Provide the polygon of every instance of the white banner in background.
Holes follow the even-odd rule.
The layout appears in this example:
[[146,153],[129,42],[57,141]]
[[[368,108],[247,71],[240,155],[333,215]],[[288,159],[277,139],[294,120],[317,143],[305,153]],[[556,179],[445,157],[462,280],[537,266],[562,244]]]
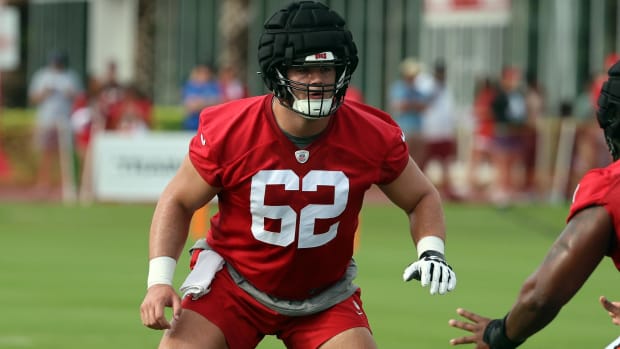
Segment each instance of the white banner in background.
[[460,27],[464,25],[497,25],[504,26],[508,24],[510,20],[510,16],[511,0],[424,0],[424,18],[426,25],[434,27]]
[[111,132],[104,132],[96,135],[93,141],[93,189],[96,200],[111,201],[156,201],[165,187],[176,172],[189,150],[189,143],[194,134],[193,132],[156,132],[134,135]]
[[0,0],[0,71],[7,71],[16,69],[19,64],[19,15],[18,10],[14,7],[3,6]]

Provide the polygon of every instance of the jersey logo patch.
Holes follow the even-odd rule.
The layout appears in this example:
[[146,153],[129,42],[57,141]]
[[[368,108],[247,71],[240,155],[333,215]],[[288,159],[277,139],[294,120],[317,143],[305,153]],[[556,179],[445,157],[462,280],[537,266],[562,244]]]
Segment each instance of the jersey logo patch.
[[577,193],[579,189],[579,184],[578,184],[575,189],[572,197],[572,203],[574,203],[577,195]]
[[298,150],[296,151],[295,152],[295,157],[298,162],[303,164],[307,162],[309,157],[309,152],[306,150]]
[[200,137],[201,143],[204,147],[206,145],[206,141],[203,134],[201,132]]
[[306,56],[305,61],[308,62],[313,62],[330,61],[334,61],[335,59],[335,55],[330,51],[325,51],[327,52],[322,52]]
[[356,312],[358,315],[362,315],[364,314],[361,308],[358,303],[354,300],[353,299],[353,304]]

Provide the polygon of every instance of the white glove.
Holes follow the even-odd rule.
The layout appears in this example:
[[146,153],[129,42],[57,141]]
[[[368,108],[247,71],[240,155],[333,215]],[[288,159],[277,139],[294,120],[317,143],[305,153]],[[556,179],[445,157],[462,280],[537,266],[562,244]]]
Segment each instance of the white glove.
[[404,282],[414,279],[421,281],[421,286],[425,287],[430,284],[430,291],[431,295],[438,293],[442,295],[454,289],[456,285],[456,276],[450,265],[448,265],[443,254],[437,251],[431,250],[427,250],[421,254],[419,260],[411,264],[404,270],[403,277]]
[[620,345],[620,337],[619,337],[616,339],[606,347],[604,348],[607,349],[611,349],[618,348]]

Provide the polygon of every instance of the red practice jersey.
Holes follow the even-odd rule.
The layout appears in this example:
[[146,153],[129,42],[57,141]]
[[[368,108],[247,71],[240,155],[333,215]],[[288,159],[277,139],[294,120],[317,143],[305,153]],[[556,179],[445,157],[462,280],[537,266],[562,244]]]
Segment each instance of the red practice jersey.
[[278,127],[272,111],[272,94],[239,100],[208,108],[202,112],[198,130],[190,145],[190,158],[197,171],[210,185],[223,188],[218,197],[219,212],[211,219],[211,228],[207,237],[208,244],[259,290],[280,298],[294,300],[306,299],[325,289],[343,276],[353,255],[354,238],[364,194],[371,185],[389,183],[398,177],[409,161],[408,149],[401,131],[388,114],[368,106],[356,103],[344,103],[331,118],[328,128],[306,149],[298,149]]
[[608,212],[613,224],[615,233],[615,242],[612,249],[609,253],[614,262],[617,269],[620,270],[620,248],[619,244],[620,240],[620,161],[616,161],[605,168],[595,169],[589,171],[583,178],[578,185],[573,196],[573,200],[567,222],[576,214],[583,209],[593,206],[603,206]]

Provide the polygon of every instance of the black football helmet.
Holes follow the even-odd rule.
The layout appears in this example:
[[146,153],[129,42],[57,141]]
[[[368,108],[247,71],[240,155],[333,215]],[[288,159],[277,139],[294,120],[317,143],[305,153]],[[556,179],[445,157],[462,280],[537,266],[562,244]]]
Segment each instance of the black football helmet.
[[[357,48],[343,18],[323,4],[315,1],[301,1],[292,3],[277,12],[264,23],[264,31],[259,39],[258,52],[258,59],[263,80],[268,89],[274,92],[282,105],[310,119],[322,118],[333,114],[342,103],[352,75],[358,63]],[[331,66],[336,69],[336,80],[334,84],[307,84],[293,81],[287,78],[287,68],[296,67]],[[323,98],[300,100],[295,96],[294,91],[301,91],[308,95],[311,88],[313,92],[323,92]]]
[[603,129],[606,141],[614,161],[620,159],[620,61],[617,61],[608,71],[608,80],[603,84],[598,101],[598,109],[597,116],[600,127]]

